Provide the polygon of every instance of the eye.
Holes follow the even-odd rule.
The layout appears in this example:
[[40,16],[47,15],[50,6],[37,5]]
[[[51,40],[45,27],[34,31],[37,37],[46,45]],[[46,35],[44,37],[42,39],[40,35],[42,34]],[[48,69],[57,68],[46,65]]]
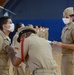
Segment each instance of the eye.
[[67,17],[65,18],[70,18],[68,17]]
[[12,24],[12,22],[9,23]]

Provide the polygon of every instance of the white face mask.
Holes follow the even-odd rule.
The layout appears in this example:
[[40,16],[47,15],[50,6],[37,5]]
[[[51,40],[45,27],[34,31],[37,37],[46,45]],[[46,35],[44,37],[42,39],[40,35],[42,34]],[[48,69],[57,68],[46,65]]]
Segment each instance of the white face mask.
[[62,18],[62,19],[64,23],[65,24],[69,24],[70,22],[70,18]]
[[14,24],[13,23],[8,25],[10,25],[10,28],[6,30],[10,30],[8,31],[12,32],[14,31]]

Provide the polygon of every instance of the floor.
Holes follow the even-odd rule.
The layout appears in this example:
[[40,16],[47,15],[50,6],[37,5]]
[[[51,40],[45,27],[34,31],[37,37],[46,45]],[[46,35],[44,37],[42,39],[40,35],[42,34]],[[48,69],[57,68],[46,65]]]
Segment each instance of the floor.
[[59,75],[61,75],[61,54],[62,56],[61,52],[61,48],[55,47],[57,46],[52,46],[52,48],[53,56],[58,66],[58,69]]

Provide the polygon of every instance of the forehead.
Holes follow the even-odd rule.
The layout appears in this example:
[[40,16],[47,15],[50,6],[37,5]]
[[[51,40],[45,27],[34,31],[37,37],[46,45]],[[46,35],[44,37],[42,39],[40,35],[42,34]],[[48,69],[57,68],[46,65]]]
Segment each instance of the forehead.
[[12,22],[12,20],[10,19],[8,19],[7,22]]

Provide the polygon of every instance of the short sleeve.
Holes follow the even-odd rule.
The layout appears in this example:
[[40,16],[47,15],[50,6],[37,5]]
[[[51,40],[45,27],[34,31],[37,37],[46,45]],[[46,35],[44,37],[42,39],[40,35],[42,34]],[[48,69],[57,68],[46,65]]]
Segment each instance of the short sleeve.
[[15,35],[13,38],[12,43],[12,47],[15,48],[19,48],[19,42],[17,42],[18,35]]

